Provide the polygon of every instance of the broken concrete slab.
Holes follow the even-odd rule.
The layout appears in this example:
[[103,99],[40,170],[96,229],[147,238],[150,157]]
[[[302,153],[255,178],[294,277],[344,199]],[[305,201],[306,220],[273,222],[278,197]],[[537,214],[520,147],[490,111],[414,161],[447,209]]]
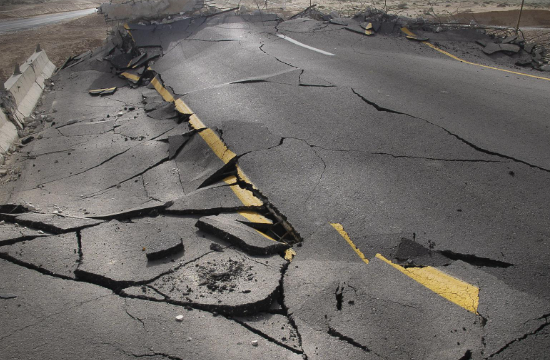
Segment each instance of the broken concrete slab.
[[[483,334],[484,342],[483,357],[488,358],[505,348],[511,343],[527,334],[531,334],[547,324],[550,311],[550,302],[545,299],[520,291],[509,286],[497,278],[478,268],[461,261],[455,261],[454,263],[444,268],[444,272],[463,279],[479,287],[480,291],[480,298],[478,313],[484,318]],[[506,297],[506,301],[501,300]]]
[[348,26],[350,19],[346,18],[331,18],[329,21],[329,23],[336,25],[344,26]]
[[[70,358],[119,359],[128,360],[143,356],[153,360],[161,360],[169,357],[187,359],[191,353],[193,358],[212,359],[235,358],[251,360],[265,357],[280,360],[300,360],[301,356],[261,338],[235,321],[196,309],[188,311],[176,305],[119,297],[110,290],[91,284],[58,279],[0,260],[0,281],[3,293],[14,294],[17,298],[2,301],[3,310],[0,316],[2,322],[0,351],[9,358],[39,358],[66,359]],[[258,338],[259,346],[255,347],[243,345],[253,338]],[[173,320],[177,314],[183,314],[184,321],[180,323]],[[20,346],[26,344],[40,344],[40,346]],[[203,346],[206,342],[216,346]]]
[[302,351],[300,344],[300,340],[297,332],[289,321],[288,317],[277,314],[260,313],[244,317],[236,317],[235,319],[246,326],[252,328],[268,337],[278,344],[298,351]]
[[94,226],[101,223],[103,221],[94,219],[66,216],[58,214],[46,214],[29,212],[15,217],[14,221],[22,225],[56,234],[79,230],[88,227]]
[[482,50],[484,53],[489,55],[493,54],[497,52],[501,52],[518,53],[521,49],[518,45],[512,44],[504,44],[488,43]]
[[224,212],[234,212],[244,210],[258,210],[263,207],[251,206],[245,206],[238,198],[229,185],[213,185],[208,187],[202,188],[174,200],[173,204],[165,209],[166,214],[218,214]]
[[240,315],[251,314],[268,309],[278,290],[281,272],[286,264],[285,260],[277,256],[266,258],[251,258],[230,248],[222,252],[212,252],[204,256],[198,261],[190,263],[169,274],[163,276],[148,285],[165,296],[172,302],[184,305],[191,304],[196,307],[226,314]]
[[[170,202],[172,203],[185,196],[183,188],[180,181],[180,175],[179,170],[173,161],[168,161],[155,167],[142,175],[143,184],[148,197],[165,203]],[[174,206],[170,205],[162,208],[163,212],[167,208]]]
[[158,249],[158,245],[161,240],[181,242],[177,223],[170,219],[159,217],[157,218],[145,218],[129,223],[124,223],[114,220],[92,228],[85,229],[81,232],[82,254],[82,262],[75,274],[80,279],[99,284],[111,288],[120,288],[136,283],[144,283],[177,267],[182,260],[183,256],[181,252],[174,253],[162,259],[154,261],[148,261],[145,253],[149,247]]
[[74,272],[78,267],[80,259],[78,241],[76,233],[67,233],[62,235],[42,237],[29,241],[19,242],[10,246],[0,247],[0,256],[10,260],[22,263],[31,268],[36,269],[43,273],[65,278],[74,279],[75,277]]
[[260,232],[240,222],[236,221],[233,217],[224,215],[201,217],[196,225],[199,229],[212,234],[238,247],[247,253],[253,255],[266,255],[281,254],[290,247],[288,244],[279,242],[268,238]]
[[149,247],[145,248],[145,252],[147,259],[151,261],[158,260],[171,256],[179,254],[184,252],[184,248],[183,243],[181,237],[179,240],[176,238],[168,238],[160,237],[154,242],[149,242]]
[[[294,319],[299,319],[315,329],[324,330],[328,335],[354,345],[366,352],[385,358],[403,359],[418,358],[429,359],[460,358],[469,350],[475,356],[479,356],[482,346],[480,339],[483,331],[480,317],[459,307],[427,289],[380,260],[374,259],[369,264],[359,263],[352,266],[348,263],[307,261],[292,263],[284,278],[285,294],[285,302]],[[399,323],[399,328],[387,328],[388,321]]]
[[0,224],[0,246],[12,244],[20,241],[29,240],[33,239],[37,237],[42,237],[49,236],[49,234],[46,234],[42,231],[35,230],[27,228],[18,224],[7,223],[3,221]]

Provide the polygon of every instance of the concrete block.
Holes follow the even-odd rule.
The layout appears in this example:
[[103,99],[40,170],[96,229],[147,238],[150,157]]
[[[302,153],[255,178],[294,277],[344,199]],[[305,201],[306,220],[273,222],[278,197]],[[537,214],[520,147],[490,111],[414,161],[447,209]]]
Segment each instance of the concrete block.
[[17,110],[14,114],[18,121],[23,122],[25,117],[30,115],[42,93],[44,86],[45,80],[52,76],[55,70],[55,66],[48,58],[44,50],[33,54],[25,63],[20,66],[21,74],[13,75],[4,83],[4,87],[13,95],[17,106]]
[[[6,116],[2,110],[0,110],[0,155],[6,153],[11,145],[17,140],[18,136],[17,130],[14,124],[9,121]],[[2,160],[0,158],[0,163]]]

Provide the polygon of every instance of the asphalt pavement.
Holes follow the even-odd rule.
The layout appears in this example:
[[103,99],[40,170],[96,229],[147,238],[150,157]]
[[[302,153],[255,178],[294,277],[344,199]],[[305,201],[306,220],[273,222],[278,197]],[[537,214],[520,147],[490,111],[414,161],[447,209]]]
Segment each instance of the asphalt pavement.
[[[397,24],[383,24],[374,36],[367,36],[354,20],[332,23],[303,18],[280,22],[274,15],[221,15],[157,25],[127,25],[134,46],[146,53],[142,71],[127,69],[128,54],[110,47],[98,49],[59,73],[43,99],[44,131],[23,149],[25,169],[4,199],[0,253],[3,278],[0,295],[8,311],[3,314],[2,351],[15,358],[43,354],[61,359],[93,354],[95,358],[132,357],[184,358],[429,359],[541,359],[550,349],[548,318],[550,313],[549,256],[550,183],[548,79],[540,72],[507,67],[465,45],[485,36],[471,31],[438,34],[437,45],[468,62],[461,62],[421,42],[408,39]],[[94,98],[87,91],[117,86],[116,93]],[[17,346],[28,338],[41,343],[35,348]],[[61,320],[66,331],[51,330]]]
[[10,20],[0,20],[0,34],[25,30],[56,23],[77,18],[97,12],[95,8],[89,9],[71,11],[60,13],[42,15],[26,18]]

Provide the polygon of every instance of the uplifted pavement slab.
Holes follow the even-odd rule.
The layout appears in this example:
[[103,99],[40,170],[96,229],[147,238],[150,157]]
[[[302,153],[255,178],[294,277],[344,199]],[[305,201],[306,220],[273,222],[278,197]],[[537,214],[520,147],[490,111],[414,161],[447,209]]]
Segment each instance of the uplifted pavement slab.
[[295,350],[301,351],[300,340],[296,331],[286,316],[278,314],[259,313],[253,315],[242,317],[236,317],[235,319],[246,326],[268,337],[277,343]]
[[79,264],[79,250],[78,241],[76,233],[68,233],[66,234],[37,238],[31,241],[27,241],[19,242],[10,246],[0,247],[0,257],[25,264],[27,266],[47,274],[53,274],[60,277],[67,278],[75,278],[74,272]]
[[184,305],[189,305],[221,313],[240,315],[249,314],[268,309],[278,290],[282,272],[287,262],[279,256],[261,258],[257,257],[249,257],[235,250],[227,248],[222,252],[212,252],[204,256],[197,261],[189,263],[173,272],[163,276],[148,285],[167,297],[171,302]]
[[65,216],[57,214],[46,214],[31,212],[16,216],[12,219],[19,224],[22,225],[56,234],[64,233],[77,230],[96,225],[101,223],[103,221],[94,219],[75,217]]
[[235,220],[233,216],[219,215],[200,218],[196,225],[199,229],[212,234],[236,246],[245,252],[251,255],[267,255],[280,254],[290,247],[289,244],[278,242],[263,235],[258,231],[247,225]]
[[35,230],[22,226],[18,224],[7,223],[3,221],[0,224],[0,246],[5,245],[12,244],[21,241],[35,239],[33,238],[48,236],[48,234],[46,234],[42,231]]
[[261,208],[256,206],[245,206],[239,199],[230,187],[239,185],[213,185],[211,186],[202,188],[174,200],[173,204],[165,210],[166,213],[181,214],[218,214],[222,212],[233,212],[243,210],[257,210]]
[[208,179],[225,165],[223,161],[219,158],[199,135],[196,132],[185,144],[178,154],[174,159],[180,171],[180,179],[185,193],[188,194],[196,190]]

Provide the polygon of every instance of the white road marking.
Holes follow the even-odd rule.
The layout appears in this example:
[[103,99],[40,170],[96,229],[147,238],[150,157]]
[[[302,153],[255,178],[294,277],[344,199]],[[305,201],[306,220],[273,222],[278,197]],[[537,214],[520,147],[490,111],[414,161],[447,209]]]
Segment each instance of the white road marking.
[[322,54],[330,56],[334,56],[334,54],[327,52],[323,50],[318,49],[302,43],[287,36],[280,34],[275,34],[279,37],[292,43],[297,45],[308,49],[314,51],[318,52]]

